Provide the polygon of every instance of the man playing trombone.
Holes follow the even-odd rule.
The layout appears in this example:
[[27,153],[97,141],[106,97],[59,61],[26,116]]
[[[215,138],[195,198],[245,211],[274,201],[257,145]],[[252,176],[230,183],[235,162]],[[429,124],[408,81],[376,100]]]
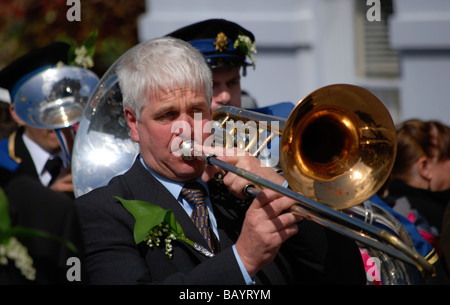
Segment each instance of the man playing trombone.
[[[124,101],[124,109],[132,140],[139,144],[139,154],[130,169],[122,175],[114,177],[108,184],[76,199],[76,204],[80,217],[86,252],[88,279],[93,284],[281,284],[304,283],[342,283],[365,284],[365,276],[360,254],[355,242],[292,213],[284,213],[295,201],[271,190],[264,189],[253,199],[241,193],[249,181],[227,172],[221,183],[212,178],[219,169],[205,164],[201,159],[186,160],[172,150],[172,140],[180,135],[182,130],[174,131],[172,124],[182,121],[188,124],[192,132],[188,136],[201,135],[196,141],[203,141],[210,135],[202,128],[211,118],[212,79],[210,70],[200,53],[189,44],[178,39],[165,37],[139,44],[122,56],[117,63],[116,69]],[[171,242],[169,254],[164,246],[149,246],[144,242],[136,243],[134,234],[136,219],[127,210],[122,200],[135,200],[173,211],[174,218],[183,230],[185,236],[203,250],[177,239]],[[253,172],[281,186],[285,179],[270,168],[261,166],[260,161],[254,157],[220,156],[221,160]]]
[[[41,110],[45,114],[45,101],[54,102],[49,96],[56,91],[51,90],[49,95],[42,95],[43,89],[52,89],[54,83],[61,84],[72,79],[66,76],[58,74],[55,69],[65,69],[68,59],[69,44],[62,42],[57,42],[35,49],[17,59],[0,72],[0,87],[8,88],[11,99],[10,111],[12,116],[21,126],[0,142],[0,186],[5,192],[10,207],[9,211],[12,225],[38,230],[72,242],[79,252],[74,252],[58,241],[47,238],[24,238],[20,241],[27,247],[37,273],[33,280],[27,279],[20,274],[16,277],[12,276],[17,269],[12,266],[13,273],[1,272],[0,283],[15,284],[69,284],[66,276],[67,268],[66,262],[68,258],[76,255],[82,259],[82,245],[76,213],[73,203],[73,187],[69,161],[62,150],[60,142],[53,128],[44,128],[33,126],[29,119],[31,110]],[[58,86],[70,99],[69,92],[70,86]],[[23,105],[31,105],[30,110],[24,111]],[[58,116],[54,114],[48,116],[54,120]],[[36,81],[43,80],[38,86]]]

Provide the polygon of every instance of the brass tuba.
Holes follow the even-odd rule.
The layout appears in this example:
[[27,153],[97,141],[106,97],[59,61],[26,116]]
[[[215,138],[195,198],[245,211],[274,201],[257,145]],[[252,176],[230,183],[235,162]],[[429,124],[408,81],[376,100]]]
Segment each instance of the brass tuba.
[[99,78],[93,71],[79,67],[71,66],[51,67],[38,73],[23,83],[14,98],[14,103],[15,111],[21,120],[31,127],[42,129],[53,129],[57,135],[62,149],[70,162],[72,153],[75,134],[72,126],[80,121],[81,116],[92,93],[99,82]]

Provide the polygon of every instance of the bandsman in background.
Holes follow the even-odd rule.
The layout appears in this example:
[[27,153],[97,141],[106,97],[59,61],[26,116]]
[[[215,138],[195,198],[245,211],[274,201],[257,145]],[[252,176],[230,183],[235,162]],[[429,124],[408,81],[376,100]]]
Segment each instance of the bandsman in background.
[[287,117],[295,106],[289,102],[285,102],[279,103],[265,107],[259,108],[256,101],[245,91],[241,89],[241,76],[246,77],[249,69],[256,69],[256,64],[255,55],[257,50],[253,33],[236,23],[223,19],[209,19],[185,26],[166,35],[168,36],[178,38],[188,42],[202,53],[213,74],[213,88],[212,111],[222,106],[231,106],[252,109],[267,114],[280,117]]
[[72,251],[63,243],[55,239],[40,237],[25,239],[17,238],[25,246],[33,262],[33,267],[36,271],[35,276],[26,278],[20,274],[12,261],[5,266],[1,265],[0,282],[7,284],[70,284],[66,276],[68,268],[66,264],[69,257],[77,257],[82,260],[82,245],[77,218],[73,203],[73,188],[70,170],[70,156],[63,147],[64,140],[58,136],[50,123],[44,121],[50,127],[44,128],[39,120],[56,121],[59,116],[66,116],[68,129],[73,122],[69,119],[71,107],[62,108],[67,101],[74,107],[83,110],[84,104],[76,105],[80,102],[86,102],[90,92],[98,82],[98,77],[89,70],[68,65],[71,45],[62,42],[55,43],[33,50],[11,63],[0,72],[0,87],[8,90],[11,116],[20,125],[8,137],[0,141],[0,186],[3,190],[9,203],[9,212],[12,226],[19,226],[47,233],[59,239],[70,242],[75,246],[77,252]]

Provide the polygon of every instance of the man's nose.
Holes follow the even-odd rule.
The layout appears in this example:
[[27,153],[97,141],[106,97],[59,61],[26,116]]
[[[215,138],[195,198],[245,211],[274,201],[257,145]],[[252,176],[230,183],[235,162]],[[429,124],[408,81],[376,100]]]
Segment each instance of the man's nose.
[[182,132],[180,129],[180,135],[185,137],[192,138],[192,137],[194,130],[194,121],[195,123],[194,117],[186,113],[181,113],[177,121],[179,121],[180,126],[182,126]]
[[231,99],[231,95],[228,90],[221,90],[216,94],[215,94],[213,98],[213,102],[214,102],[225,105],[229,103]]

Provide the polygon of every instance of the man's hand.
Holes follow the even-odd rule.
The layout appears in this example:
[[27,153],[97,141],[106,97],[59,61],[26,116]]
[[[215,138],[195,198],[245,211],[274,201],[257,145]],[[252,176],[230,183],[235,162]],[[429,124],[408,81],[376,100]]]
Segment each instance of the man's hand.
[[272,261],[278,252],[283,242],[294,235],[298,232],[298,226],[295,224],[303,219],[301,216],[290,213],[282,213],[291,207],[297,201],[270,190],[264,190],[259,193],[247,210],[241,233],[235,245],[238,254],[246,269],[250,276],[254,276],[260,269]]
[[[257,175],[280,185],[284,183],[285,179],[274,170],[271,168],[263,165],[260,160],[255,157],[251,156],[246,152],[244,156],[242,151],[239,156],[236,149],[228,149],[226,154],[221,151],[217,158],[223,161],[253,173]],[[245,186],[252,183],[247,180],[233,173],[229,172],[223,176],[223,182],[232,193],[235,196],[242,199],[246,199],[246,194],[243,193]],[[223,170],[216,166],[208,165],[205,170],[202,176],[203,181],[207,182],[214,177],[214,175]]]
[[54,191],[65,193],[73,193],[74,189],[72,179],[72,175],[70,169],[71,168],[67,168],[63,170],[62,170],[58,177],[55,180],[50,186],[49,188]]

